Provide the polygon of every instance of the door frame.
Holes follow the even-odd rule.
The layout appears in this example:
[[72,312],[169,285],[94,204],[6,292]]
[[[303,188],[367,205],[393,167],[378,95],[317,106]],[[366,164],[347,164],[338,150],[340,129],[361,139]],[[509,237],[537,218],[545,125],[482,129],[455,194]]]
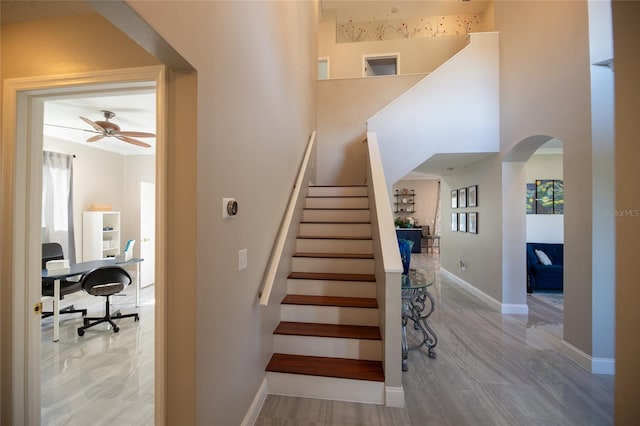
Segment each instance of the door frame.
[[161,265],[166,265],[166,214],[167,132],[166,128],[167,100],[166,68],[162,65],[154,66],[27,78],[6,79],[3,90],[2,143],[3,202],[2,224],[6,237],[10,237],[10,243],[3,242],[3,265],[12,268],[8,273],[3,272],[3,278],[10,277],[10,301],[2,300],[2,308],[11,311],[2,318],[11,318],[11,332],[10,347],[2,347],[4,356],[10,355],[9,362],[3,361],[4,374],[10,374],[13,424],[39,425],[41,416],[40,397],[40,314],[34,312],[34,306],[41,300],[40,262],[32,262],[41,257],[41,201],[42,135],[43,103],[46,98],[67,93],[100,90],[110,86],[119,87],[153,81],[156,85],[156,249],[155,332],[155,414],[161,425],[164,420],[162,399],[166,395],[165,362],[166,270]]

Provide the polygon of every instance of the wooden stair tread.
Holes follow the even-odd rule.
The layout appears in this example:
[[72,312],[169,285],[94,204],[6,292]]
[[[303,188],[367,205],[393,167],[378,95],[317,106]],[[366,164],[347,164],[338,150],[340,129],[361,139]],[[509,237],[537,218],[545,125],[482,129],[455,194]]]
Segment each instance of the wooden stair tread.
[[349,259],[372,259],[374,258],[372,253],[316,253],[302,252],[298,252],[293,255],[293,257],[312,258],[326,258]]
[[384,373],[381,361],[364,360],[297,355],[274,353],[265,371],[284,373],[361,380],[384,382]]
[[380,328],[376,326],[360,326],[354,325],[332,324],[311,323],[289,322],[282,321],[275,330],[273,334],[305,336],[343,338],[354,339],[377,340],[381,340]]
[[332,235],[334,236],[314,235],[300,235],[296,238],[301,239],[326,239],[349,240],[372,240],[372,236],[340,236]]
[[306,199],[307,198],[368,198],[368,195],[307,195]]
[[370,210],[369,207],[364,207],[360,208],[354,207],[306,207],[302,209],[304,210],[323,211],[329,210],[348,211],[352,210],[357,211],[366,211]]
[[375,282],[375,275],[371,274],[355,274],[333,273],[311,272],[291,272],[288,277],[290,279],[299,279],[320,280],[343,281]]
[[361,187],[366,187],[369,185],[363,184],[349,184],[345,185],[310,185],[309,188],[342,188]]
[[339,221],[333,220],[331,221],[301,221],[300,224],[341,224],[339,225],[346,224],[350,225],[359,224],[364,224],[369,225],[372,223],[369,221]]
[[346,297],[332,296],[295,295],[292,294],[285,296],[281,303],[283,304],[306,305],[343,307],[366,308],[378,308],[377,301],[375,298]]

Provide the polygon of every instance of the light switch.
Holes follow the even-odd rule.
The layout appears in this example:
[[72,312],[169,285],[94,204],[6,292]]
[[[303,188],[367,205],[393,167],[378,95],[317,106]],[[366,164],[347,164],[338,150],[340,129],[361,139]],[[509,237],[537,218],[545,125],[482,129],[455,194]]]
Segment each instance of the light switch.
[[247,249],[240,249],[238,253],[238,272],[247,268],[248,260]]

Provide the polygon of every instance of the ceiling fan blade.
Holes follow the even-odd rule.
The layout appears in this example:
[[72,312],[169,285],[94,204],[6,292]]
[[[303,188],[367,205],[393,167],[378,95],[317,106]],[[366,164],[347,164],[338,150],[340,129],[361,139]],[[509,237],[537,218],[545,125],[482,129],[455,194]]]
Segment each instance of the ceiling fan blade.
[[147,148],[151,147],[151,145],[147,143],[125,136],[114,136],[118,139],[141,147]]
[[119,136],[140,137],[155,137],[156,135],[152,133],[141,132],[131,131],[118,131],[113,133],[115,134],[113,135]]
[[81,116],[79,118],[81,119],[91,126],[97,131],[101,133],[105,133],[105,129],[93,121]]
[[[59,125],[51,124],[44,123],[45,126],[48,126],[62,128],[74,130],[84,131],[87,132],[96,133],[96,131],[94,130],[85,129],[72,127]],[[99,132],[97,133],[101,133],[103,132]]]
[[95,142],[104,138],[104,135],[100,134],[99,135],[93,136],[86,140],[86,142]]

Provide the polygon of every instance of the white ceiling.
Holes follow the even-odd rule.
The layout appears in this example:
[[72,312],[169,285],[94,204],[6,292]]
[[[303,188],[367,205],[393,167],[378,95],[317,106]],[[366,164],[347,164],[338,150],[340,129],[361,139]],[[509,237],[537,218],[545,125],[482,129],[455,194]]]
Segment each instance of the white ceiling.
[[[115,117],[109,120],[119,126],[122,131],[135,131],[151,133],[156,133],[156,97],[154,88],[132,88],[66,95],[60,98],[45,101],[44,122],[43,131],[45,138],[54,138],[74,143],[88,145],[92,147],[126,155],[154,155],[156,138],[134,138],[150,144],[152,148],[145,148],[136,146],[112,137],[108,137],[96,142],[89,143],[85,141],[96,134],[92,127],[78,117],[82,116],[93,121],[103,121],[104,117],[101,110],[107,110],[115,113]],[[69,128],[55,127],[64,126]]]

